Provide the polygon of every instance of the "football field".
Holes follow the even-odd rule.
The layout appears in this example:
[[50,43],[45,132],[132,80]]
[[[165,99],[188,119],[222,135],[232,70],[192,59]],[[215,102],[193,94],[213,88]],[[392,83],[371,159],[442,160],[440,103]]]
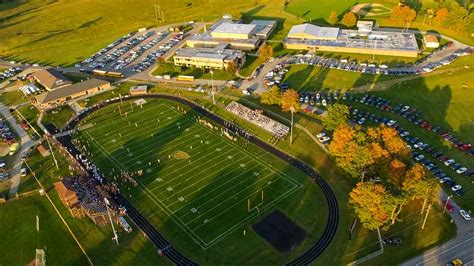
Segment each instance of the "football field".
[[[236,230],[244,228],[256,217],[274,206],[300,188],[301,184],[284,172],[291,166],[243,139],[231,140],[221,129],[206,122],[199,122],[195,113],[173,102],[147,99],[148,103],[144,104],[141,108],[129,102],[109,106],[98,110],[82,121],[74,138],[77,146],[102,170],[109,180],[117,182],[123,195],[128,197],[150,221],[169,219],[203,249],[207,249]],[[136,187],[122,177],[125,173],[138,182]]]

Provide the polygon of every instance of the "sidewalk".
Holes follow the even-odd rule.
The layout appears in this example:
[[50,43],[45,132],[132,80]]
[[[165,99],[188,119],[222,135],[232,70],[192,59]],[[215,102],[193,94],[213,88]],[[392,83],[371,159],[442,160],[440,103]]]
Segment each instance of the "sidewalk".
[[14,130],[20,138],[20,142],[21,146],[20,150],[14,155],[14,159],[13,164],[10,171],[11,179],[10,180],[11,184],[9,194],[10,198],[11,197],[15,196],[19,186],[21,179],[20,172],[22,165],[21,154],[29,150],[35,143],[30,137],[24,129],[18,124],[16,120],[12,115],[8,107],[0,103],[0,112],[6,119],[10,124],[12,126],[12,130]]

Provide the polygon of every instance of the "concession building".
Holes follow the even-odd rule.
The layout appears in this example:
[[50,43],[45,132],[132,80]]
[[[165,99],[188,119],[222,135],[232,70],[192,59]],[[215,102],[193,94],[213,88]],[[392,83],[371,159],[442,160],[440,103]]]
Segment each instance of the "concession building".
[[75,99],[89,95],[92,95],[107,89],[111,88],[110,82],[98,79],[93,78],[81,82],[66,86],[61,87],[50,91],[45,92],[36,96],[35,99],[38,106],[40,110],[46,110],[61,105],[70,100]]
[[394,56],[413,57],[417,57],[419,51],[416,39],[414,34],[397,30],[385,30],[373,29],[373,22],[367,21],[359,21],[357,24],[358,30],[341,29],[333,27],[323,27],[307,24],[296,25],[292,27],[284,41],[284,47],[288,49],[292,49],[318,51],[340,52],[385,55]]

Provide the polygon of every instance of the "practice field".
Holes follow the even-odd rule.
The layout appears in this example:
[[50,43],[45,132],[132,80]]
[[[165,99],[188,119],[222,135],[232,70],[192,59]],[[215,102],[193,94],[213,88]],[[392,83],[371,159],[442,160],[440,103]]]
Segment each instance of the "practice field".
[[[212,130],[210,124],[198,122],[193,113],[189,111],[185,114],[182,109],[169,102],[151,100],[141,108],[123,103],[119,111],[119,104],[106,107],[96,112],[82,122],[82,129],[75,138],[77,146],[87,153],[91,154],[92,161],[96,162],[106,175],[121,183],[122,193],[127,196],[135,203],[134,198],[146,198],[137,203],[144,215],[151,219],[169,219],[204,250],[217,243],[236,230],[243,227],[260,214],[294,193],[302,184],[284,172],[288,165],[271,157],[262,150],[257,154],[252,151],[258,149],[247,143],[230,141],[217,127]],[[138,183],[137,189],[120,177],[120,171],[127,171]]]

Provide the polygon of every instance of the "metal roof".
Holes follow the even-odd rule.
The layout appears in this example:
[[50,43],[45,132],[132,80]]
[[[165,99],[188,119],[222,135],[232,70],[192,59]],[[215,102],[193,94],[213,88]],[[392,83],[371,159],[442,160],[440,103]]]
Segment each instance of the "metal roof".
[[86,80],[78,83],[63,87],[47,92],[45,92],[37,96],[36,95],[36,100],[40,103],[46,103],[54,101],[74,94],[92,89],[103,85],[110,84],[110,82],[98,79],[93,78],[93,79]]
[[54,69],[44,69],[38,71],[33,74],[33,77],[40,83],[48,89],[52,90],[59,87],[69,85],[73,83],[66,77],[61,73]]
[[339,28],[325,27],[321,27],[310,24],[300,24],[302,25],[297,25],[293,26],[288,34],[289,37],[292,38],[292,36],[305,35],[309,36],[307,37],[312,37],[316,39],[336,39],[339,33]]
[[213,33],[221,33],[226,34],[224,33],[235,34],[251,34],[255,28],[256,26],[257,25],[250,24],[246,24],[228,23],[227,22],[220,24],[218,27],[213,30]]

